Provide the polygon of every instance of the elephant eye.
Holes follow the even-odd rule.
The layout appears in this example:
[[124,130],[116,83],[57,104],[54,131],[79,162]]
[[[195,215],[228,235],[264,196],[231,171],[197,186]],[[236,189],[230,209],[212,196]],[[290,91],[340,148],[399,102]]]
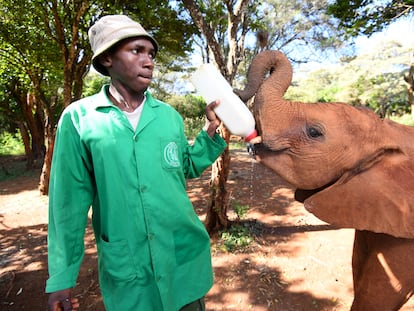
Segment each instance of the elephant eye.
[[324,135],[322,131],[319,127],[311,126],[307,128],[307,133],[310,138],[317,138]]

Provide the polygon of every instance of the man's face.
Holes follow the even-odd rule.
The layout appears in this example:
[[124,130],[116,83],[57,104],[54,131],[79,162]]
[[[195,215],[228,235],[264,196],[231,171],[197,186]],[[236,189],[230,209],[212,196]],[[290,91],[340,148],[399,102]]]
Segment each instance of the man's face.
[[123,40],[112,51],[108,53],[106,60],[108,61],[107,65],[109,65],[107,68],[112,80],[122,84],[131,92],[138,93],[144,92],[148,87],[152,79],[152,75],[154,67],[154,59],[156,51],[152,42],[146,38],[140,37],[136,37]]

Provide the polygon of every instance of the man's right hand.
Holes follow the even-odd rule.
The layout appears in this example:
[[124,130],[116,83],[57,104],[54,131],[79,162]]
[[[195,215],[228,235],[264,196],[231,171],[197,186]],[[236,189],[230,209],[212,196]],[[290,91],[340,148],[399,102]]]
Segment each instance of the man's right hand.
[[76,311],[79,307],[79,303],[77,298],[72,298],[71,295],[71,291],[70,289],[66,289],[60,291],[54,292],[49,295],[48,304],[48,311]]

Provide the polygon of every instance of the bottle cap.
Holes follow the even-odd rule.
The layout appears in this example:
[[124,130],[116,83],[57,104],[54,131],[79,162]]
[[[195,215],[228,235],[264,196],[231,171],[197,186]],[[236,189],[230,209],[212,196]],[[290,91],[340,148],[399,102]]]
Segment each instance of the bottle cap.
[[245,142],[248,142],[252,139],[256,137],[257,137],[258,134],[256,130],[255,129],[252,133],[245,137]]

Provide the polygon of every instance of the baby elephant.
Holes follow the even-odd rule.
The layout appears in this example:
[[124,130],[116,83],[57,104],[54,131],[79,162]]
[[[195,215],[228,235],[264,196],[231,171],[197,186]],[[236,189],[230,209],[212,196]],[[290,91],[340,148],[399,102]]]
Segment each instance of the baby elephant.
[[378,311],[399,310],[413,294],[414,286],[414,128],[381,119],[367,108],[356,108],[343,103],[308,103],[287,101],[282,98],[291,82],[292,68],[287,58],[279,51],[266,51],[257,55],[251,64],[245,89],[235,91],[244,102],[255,96],[253,110],[261,139],[253,146],[256,159],[271,169],[296,188],[296,198],[304,203],[305,208],[322,220],[339,227],[356,229],[352,261],[354,288],[354,299],[351,310],[358,311]]

